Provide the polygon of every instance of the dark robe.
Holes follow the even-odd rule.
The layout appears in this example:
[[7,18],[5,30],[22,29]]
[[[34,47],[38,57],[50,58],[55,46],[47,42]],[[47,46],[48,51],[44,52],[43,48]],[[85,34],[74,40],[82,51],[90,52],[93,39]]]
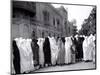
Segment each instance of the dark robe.
[[75,63],[76,59],[76,49],[77,41],[75,37],[73,37],[71,38],[72,42],[71,50],[72,56],[71,54],[72,62],[73,63]]
[[50,45],[49,38],[46,37],[44,42],[43,45],[44,58],[44,63],[47,64],[51,64],[51,52]]
[[76,50],[76,46],[77,42],[75,37],[73,37],[72,39],[71,37],[72,43],[71,50],[72,54],[75,54]]
[[83,37],[78,37],[77,48],[77,53],[76,58],[78,59],[82,59],[83,57],[83,50],[82,46],[84,39]]
[[80,57],[82,60],[83,56],[83,45],[84,37],[81,37],[79,38],[80,42],[79,44],[80,48]]
[[20,56],[19,49],[18,48],[15,40],[14,39],[12,43],[13,49],[13,57],[14,55],[13,61],[14,67],[16,74],[20,74],[21,73],[20,70]]
[[34,66],[38,66],[39,64],[39,47],[37,43],[37,40],[36,39],[32,39],[31,45],[32,49],[33,55]]
[[61,39],[64,45],[65,45],[65,37],[62,37]]
[[58,66],[59,65],[63,65],[65,62],[65,46],[63,42],[62,41],[61,39],[60,42],[58,46],[59,46],[59,51],[57,61]]

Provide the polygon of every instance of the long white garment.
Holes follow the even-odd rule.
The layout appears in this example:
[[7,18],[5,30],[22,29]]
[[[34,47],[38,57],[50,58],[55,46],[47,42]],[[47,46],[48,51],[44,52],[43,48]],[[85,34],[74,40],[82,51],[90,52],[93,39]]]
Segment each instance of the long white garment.
[[95,51],[95,48],[94,37],[93,35],[90,35],[88,39],[88,43],[89,41],[88,46],[89,52],[88,56],[88,60],[93,60],[93,51]]
[[[12,64],[11,65],[12,70],[11,73],[14,74],[15,74],[14,64]],[[11,54],[12,58],[12,63],[13,63],[14,58],[13,54]]]
[[30,45],[31,41],[32,40],[26,40],[21,38],[17,40],[15,41],[17,41],[17,45],[19,49],[20,55],[20,59],[21,59],[20,63],[21,67],[21,73],[26,72],[28,72],[34,69],[33,62],[33,56],[31,48],[31,43]]
[[96,39],[94,35],[93,38],[93,63],[95,63],[95,59],[96,61],[95,57],[96,59],[96,47],[95,43]]
[[83,43],[83,47],[84,57],[85,62],[87,60],[95,60],[93,58],[95,57],[92,55],[95,55],[95,48],[94,37],[90,35],[87,39],[86,37]]
[[60,51],[59,48],[58,41],[57,43],[56,39],[54,39],[55,49],[56,47],[55,55],[56,53],[55,60],[56,58],[55,64],[57,62],[59,51]]
[[28,60],[29,64],[29,70],[27,71],[33,71],[34,69],[34,65],[33,67],[34,63],[33,58],[33,54],[32,50],[31,45],[32,40],[30,39],[28,39],[26,40],[27,44],[26,42],[26,47],[28,51],[27,56],[28,54],[29,62]]
[[71,48],[72,42],[71,37],[66,37],[65,40],[65,62],[66,64],[71,63]]
[[43,39],[45,38],[39,38],[37,43],[39,46],[39,64],[43,66],[44,64],[44,57],[43,48],[43,44],[45,40]]
[[88,60],[88,52],[89,54],[88,45],[88,37],[85,37],[85,40],[83,42],[83,60],[86,60],[84,61]]
[[53,36],[52,38],[49,37],[50,44],[51,52],[51,59],[52,65],[55,65],[57,60],[57,56],[59,51],[58,52],[58,47],[56,43],[56,41]]
[[93,36],[93,61],[95,64],[95,59],[96,61],[95,57],[96,59],[96,43],[95,45],[96,38],[97,37]]

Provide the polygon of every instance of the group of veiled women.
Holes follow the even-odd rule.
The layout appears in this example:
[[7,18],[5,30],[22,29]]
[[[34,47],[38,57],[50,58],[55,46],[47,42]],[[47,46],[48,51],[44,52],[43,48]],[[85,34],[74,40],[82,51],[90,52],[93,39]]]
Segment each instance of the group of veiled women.
[[64,37],[58,38],[60,37],[49,37],[49,36],[44,38],[32,39],[16,38],[13,40],[12,45],[13,52],[12,55],[13,62],[12,66],[13,70],[12,72],[18,74],[23,73],[27,73],[43,67],[59,65],[70,64],[84,60],[85,61],[94,61],[95,63],[95,36],[91,35],[89,36],[78,36]]

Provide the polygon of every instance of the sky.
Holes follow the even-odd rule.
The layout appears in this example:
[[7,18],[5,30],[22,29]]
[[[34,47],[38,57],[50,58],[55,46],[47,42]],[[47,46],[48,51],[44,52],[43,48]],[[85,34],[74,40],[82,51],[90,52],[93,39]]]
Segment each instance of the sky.
[[59,8],[60,6],[64,6],[64,7],[68,12],[68,20],[71,21],[74,19],[76,19],[76,25],[78,30],[81,29],[81,26],[85,18],[86,19],[87,19],[90,13],[93,8],[92,6],[86,6],[72,5],[66,5],[56,4],[52,4],[55,8]]

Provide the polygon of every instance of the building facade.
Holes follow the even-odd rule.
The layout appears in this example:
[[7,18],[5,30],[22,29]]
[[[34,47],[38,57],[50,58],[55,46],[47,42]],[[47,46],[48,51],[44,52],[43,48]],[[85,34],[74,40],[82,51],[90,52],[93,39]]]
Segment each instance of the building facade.
[[67,27],[67,23],[68,19],[67,12],[63,7],[61,7],[58,9],[59,8],[55,8],[50,4],[46,3],[32,2],[17,1],[13,1],[12,4],[12,19],[11,32],[12,38],[21,37],[27,38],[31,38],[35,36],[38,38],[39,37],[53,36],[57,36],[61,37],[64,36],[68,36]]
[[67,30],[66,28],[67,32],[67,36],[69,36],[73,35],[73,31],[74,27],[73,29],[73,23],[68,21],[67,24]]

